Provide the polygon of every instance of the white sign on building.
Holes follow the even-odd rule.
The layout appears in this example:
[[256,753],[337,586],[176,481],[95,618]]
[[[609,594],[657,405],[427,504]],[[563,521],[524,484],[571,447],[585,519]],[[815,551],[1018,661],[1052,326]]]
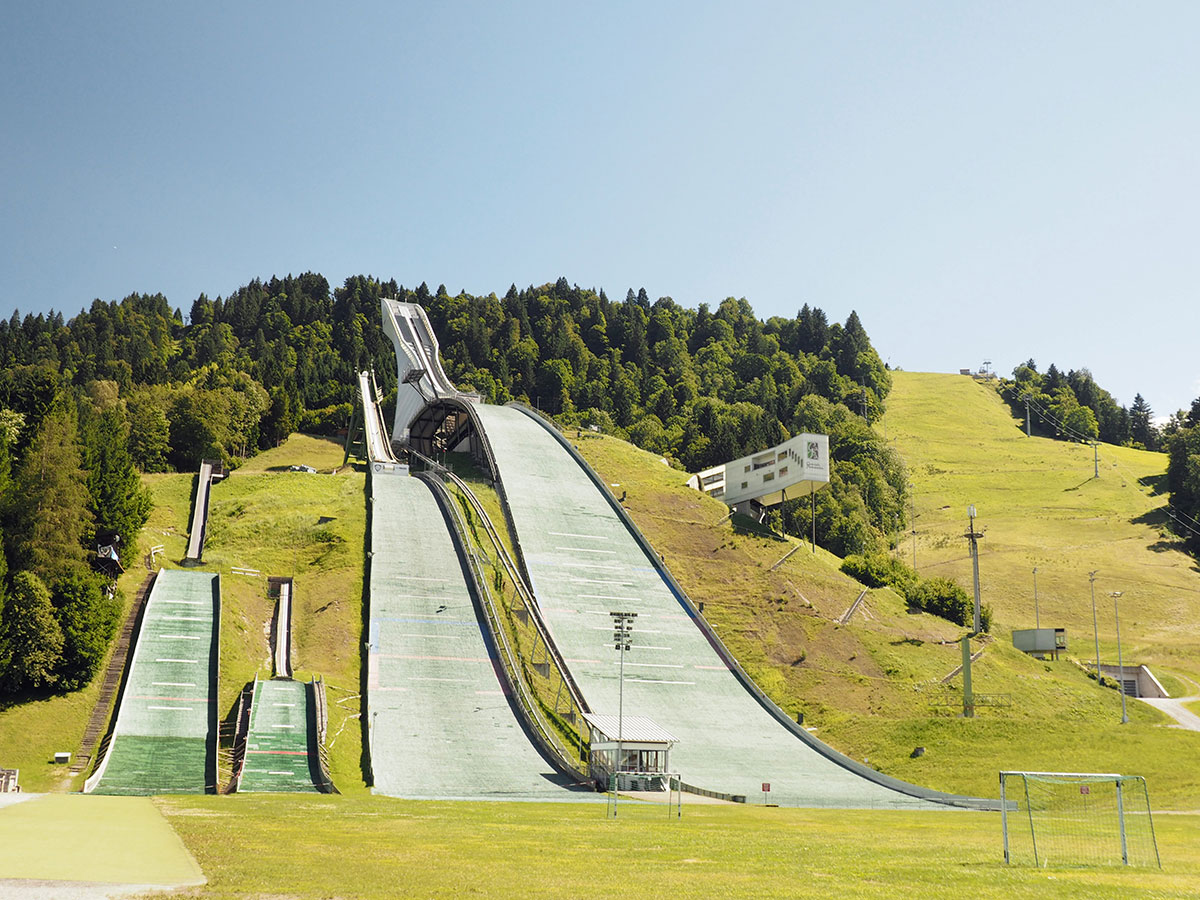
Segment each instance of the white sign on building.
[[751,499],[764,506],[777,505],[787,498],[807,497],[829,483],[829,469],[828,435],[802,433],[772,448],[704,471],[692,476],[691,485],[732,506]]

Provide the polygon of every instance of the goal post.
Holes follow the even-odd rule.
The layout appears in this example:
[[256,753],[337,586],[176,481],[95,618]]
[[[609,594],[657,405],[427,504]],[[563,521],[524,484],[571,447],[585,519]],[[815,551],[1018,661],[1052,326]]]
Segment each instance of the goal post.
[[1145,780],[1142,776],[1118,774],[1005,771],[999,773],[1005,863],[1042,866],[1128,865],[1161,867]]

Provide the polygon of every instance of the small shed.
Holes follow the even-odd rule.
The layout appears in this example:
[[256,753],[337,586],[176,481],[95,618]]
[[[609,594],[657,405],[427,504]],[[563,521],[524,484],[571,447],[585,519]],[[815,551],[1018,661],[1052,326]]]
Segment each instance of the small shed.
[[604,715],[584,712],[583,717],[589,728],[589,775],[599,788],[608,789],[614,775],[618,776],[618,790],[644,790],[663,789],[666,776],[674,774],[670,767],[670,751],[678,740],[648,717]]
[[1013,630],[1012,635],[1013,646],[1017,649],[1028,654],[1044,659],[1047,654],[1057,661],[1059,652],[1067,648],[1065,628],[1036,628],[1030,629]]

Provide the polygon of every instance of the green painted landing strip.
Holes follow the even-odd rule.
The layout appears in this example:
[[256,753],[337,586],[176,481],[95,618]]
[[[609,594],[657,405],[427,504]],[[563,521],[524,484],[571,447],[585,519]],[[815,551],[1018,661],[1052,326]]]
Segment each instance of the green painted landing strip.
[[318,790],[314,782],[316,743],[310,727],[308,686],[302,682],[280,679],[256,682],[241,778],[238,787],[238,792],[314,792]]
[[98,772],[88,783],[87,791],[102,794],[147,795],[162,793],[200,793],[215,789],[216,659],[218,576],[212,573],[164,570],[159,573],[145,608],[130,669],[124,686],[110,746]]

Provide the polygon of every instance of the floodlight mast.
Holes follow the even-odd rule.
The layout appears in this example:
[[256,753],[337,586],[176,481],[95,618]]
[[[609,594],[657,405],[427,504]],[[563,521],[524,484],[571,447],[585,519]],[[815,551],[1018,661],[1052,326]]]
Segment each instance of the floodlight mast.
[[623,693],[624,679],[623,674],[625,654],[631,647],[633,620],[637,617],[638,613],[611,611],[609,614],[613,621],[614,630],[613,634],[614,646],[620,653],[617,753],[613,773],[614,818],[616,814],[615,800],[619,786],[619,772],[622,766],[623,752]]
[[1093,624],[1095,648],[1095,662],[1097,682],[1099,686],[1101,678],[1099,660],[1098,631],[1098,625],[1095,598],[1094,581],[1098,570],[1094,570],[1088,573],[1091,589],[1091,597],[1093,613]]

